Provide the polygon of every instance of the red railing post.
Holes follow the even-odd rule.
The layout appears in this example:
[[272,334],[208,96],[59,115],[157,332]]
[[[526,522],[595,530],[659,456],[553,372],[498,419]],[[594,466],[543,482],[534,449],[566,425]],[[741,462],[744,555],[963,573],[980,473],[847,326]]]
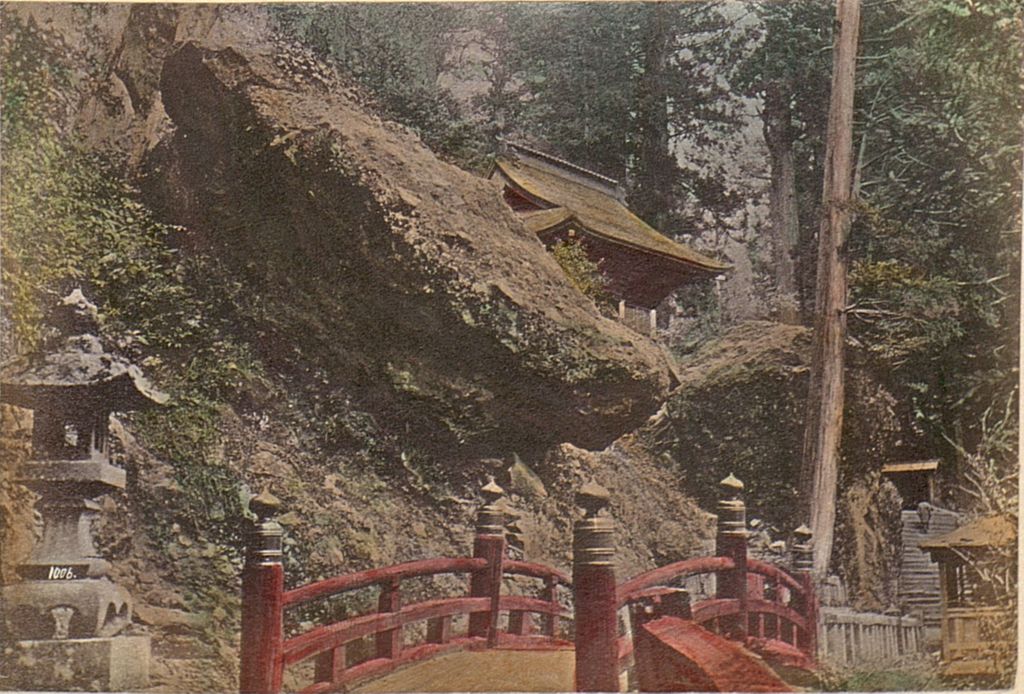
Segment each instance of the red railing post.
[[[506,509],[506,515],[505,534],[508,557],[525,557],[525,550],[524,534],[519,524],[520,514],[510,509]],[[533,614],[524,610],[509,610],[507,630],[509,634],[520,636],[529,635],[533,632]]]
[[739,614],[734,620],[730,618],[725,620],[727,634],[730,638],[745,640],[748,632],[747,561],[747,538],[745,505],[742,499],[743,483],[731,474],[720,482],[721,497],[717,505],[716,555],[731,558],[735,564],[734,569],[718,573],[716,579],[716,597],[722,599],[735,599],[739,601]]
[[559,620],[557,612],[559,605],[557,597],[557,581],[554,576],[548,576],[545,580],[545,585],[541,598],[551,604],[553,612],[545,617],[542,622],[541,633],[546,636],[558,638]]
[[427,642],[434,644],[445,644],[449,642],[451,637],[451,617],[447,616],[435,618],[428,620],[427,629]]
[[[402,628],[400,627],[380,632],[376,636],[376,657],[394,659],[400,656],[403,645]],[[398,612],[401,606],[400,591],[400,581],[395,578],[382,585],[378,601],[378,613],[384,613]]]
[[273,518],[281,503],[267,490],[250,500],[249,508],[258,518],[249,536],[246,561],[242,574],[242,599],[239,690],[243,694],[278,694],[281,689],[283,669],[282,651],[283,639],[283,608],[282,603],[284,576],[282,561],[282,543],[283,529]]
[[606,514],[600,515],[610,502],[609,491],[592,482],[585,485],[577,494],[577,504],[584,509],[585,517],[575,523],[573,542],[573,580],[575,623],[575,679],[576,691],[586,692],[595,691],[607,692],[619,690],[617,598],[614,565],[615,552],[613,520]]
[[485,597],[490,599],[490,609],[486,612],[470,613],[468,635],[476,637],[486,637],[488,647],[496,647],[498,639],[498,621],[505,549],[505,512],[497,503],[504,493],[503,489],[491,478],[481,491],[486,501],[477,514],[474,542],[474,557],[486,559],[488,563],[486,568],[473,574],[470,583],[470,597]]
[[818,632],[818,603],[813,575],[813,533],[806,525],[802,525],[794,531],[793,556],[793,567],[797,577],[802,586],[802,603],[799,607],[807,623],[806,642],[802,648],[812,660],[816,660],[817,656]]
[[514,610],[509,612],[508,629],[508,633],[521,636],[532,634],[533,626],[533,618],[531,613],[521,610]]
[[341,645],[320,654],[315,661],[314,680],[319,683],[322,682],[328,682],[333,683],[338,681],[344,676],[346,668],[346,645]]

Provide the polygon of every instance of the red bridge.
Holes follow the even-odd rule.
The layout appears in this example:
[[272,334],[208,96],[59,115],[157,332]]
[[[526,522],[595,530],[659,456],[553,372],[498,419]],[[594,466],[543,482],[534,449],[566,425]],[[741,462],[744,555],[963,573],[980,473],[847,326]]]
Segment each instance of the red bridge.
[[[812,671],[816,660],[817,606],[810,574],[810,532],[799,528],[793,554],[795,573],[748,557],[742,484],[731,475],[722,482],[723,498],[719,501],[716,555],[673,563],[617,584],[614,568],[613,521],[607,512],[608,492],[593,484],[585,485],[576,496],[586,515],[574,525],[573,577],[547,566],[507,558],[505,512],[498,502],[503,492],[494,482],[484,487],[485,503],[478,512],[472,557],[428,559],[331,578],[285,591],[281,550],[282,528],[273,519],[277,501],[265,492],[249,503],[257,518],[243,575],[240,691],[244,694],[276,694],[282,690],[286,668],[290,688],[309,694],[365,688],[380,691],[457,689],[467,691],[540,690],[615,691],[794,691],[779,674]],[[424,581],[439,577],[456,586],[459,574],[468,578],[468,594],[420,600]],[[678,584],[700,574],[715,576],[715,596],[691,604],[689,592]],[[351,617],[360,589],[376,589],[376,608]],[[299,615],[286,624],[286,612]]]

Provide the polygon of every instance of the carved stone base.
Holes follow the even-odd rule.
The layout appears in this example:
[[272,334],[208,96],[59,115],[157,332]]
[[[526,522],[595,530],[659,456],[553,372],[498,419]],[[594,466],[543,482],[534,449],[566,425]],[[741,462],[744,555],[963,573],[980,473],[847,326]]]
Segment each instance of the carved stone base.
[[126,590],[105,578],[100,579],[23,581],[2,588],[2,610],[8,631],[15,639],[77,639],[114,636],[131,622],[132,610],[131,598]]
[[137,691],[149,685],[150,637],[145,635],[108,638],[18,641],[14,643],[11,672],[13,689],[35,691]]

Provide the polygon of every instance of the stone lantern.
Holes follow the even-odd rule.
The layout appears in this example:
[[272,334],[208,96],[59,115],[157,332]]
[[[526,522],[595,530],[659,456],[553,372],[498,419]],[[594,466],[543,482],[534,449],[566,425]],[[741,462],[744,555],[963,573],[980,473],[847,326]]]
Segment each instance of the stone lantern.
[[[100,512],[96,497],[126,487],[125,470],[110,463],[108,424],[110,412],[137,410],[165,403],[167,396],[153,389],[137,367],[106,351],[98,337],[97,309],[77,289],[59,302],[50,320],[57,332],[39,352],[7,364],[0,373],[0,401],[33,410],[32,456],[18,471],[18,481],[40,495],[36,507],[42,519],[42,537],[18,569],[21,581],[3,588],[2,613],[8,633],[18,641],[19,667],[30,680],[19,684],[36,688],[60,688],[88,681],[109,689],[145,686],[148,668],[149,646],[148,637],[116,637],[131,622],[132,602],[128,592],[108,579],[110,564],[97,553],[91,525]],[[40,663],[51,663],[64,677],[56,682],[44,672],[27,672]]]

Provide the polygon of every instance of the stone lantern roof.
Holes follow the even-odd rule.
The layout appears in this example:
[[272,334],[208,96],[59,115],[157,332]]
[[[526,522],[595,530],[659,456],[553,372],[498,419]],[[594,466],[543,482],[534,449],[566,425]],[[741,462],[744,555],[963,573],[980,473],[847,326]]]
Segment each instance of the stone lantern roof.
[[108,353],[99,339],[96,308],[76,289],[61,301],[51,320],[61,334],[53,340],[52,347],[7,363],[0,371],[0,400],[21,407],[36,409],[56,406],[91,407],[101,405],[110,410],[138,410],[166,403],[168,396],[153,387],[138,368],[119,356]]

